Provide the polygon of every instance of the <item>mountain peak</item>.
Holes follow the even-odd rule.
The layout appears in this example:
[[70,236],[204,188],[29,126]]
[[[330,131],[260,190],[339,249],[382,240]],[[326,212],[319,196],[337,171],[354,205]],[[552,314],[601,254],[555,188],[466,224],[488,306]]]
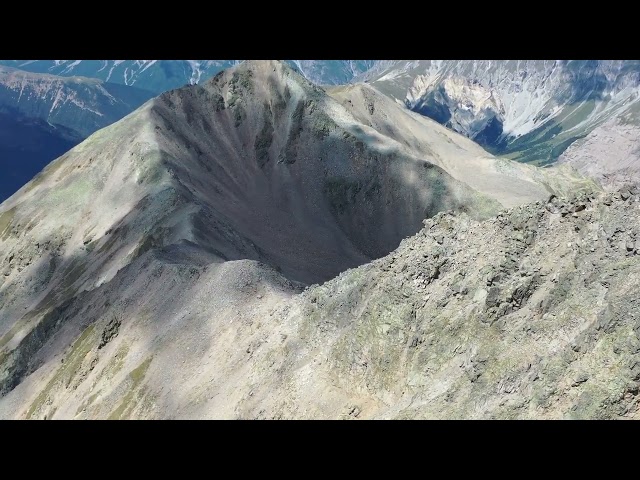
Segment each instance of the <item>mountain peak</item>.
[[[185,87],[162,94],[118,122],[97,132],[55,161],[0,208],[0,329],[0,395],[19,399],[20,416],[83,415],[87,407],[97,416],[119,418],[149,407],[143,399],[161,406],[173,401],[144,379],[162,372],[181,383],[195,358],[199,369],[211,339],[226,342],[216,355],[242,365],[264,345],[285,350],[297,347],[284,341],[302,324],[280,325],[267,340],[262,334],[265,324],[288,316],[275,308],[306,286],[342,275],[351,286],[377,263],[344,273],[384,256],[422,228],[425,219],[453,212],[473,221],[489,217],[506,207],[547,198],[565,188],[582,188],[586,181],[494,158],[471,141],[409,111],[365,86],[324,91],[281,62],[250,61],[223,72],[204,84]],[[388,316],[388,325],[380,329],[403,350],[408,343],[395,331],[397,319],[414,319],[415,305],[405,303],[399,289],[392,296],[405,304],[403,312],[390,314],[380,304],[375,315]],[[342,329],[354,303],[351,298],[330,321],[312,325],[315,332]],[[403,290],[436,279],[445,263],[425,265],[431,274],[401,281]],[[24,395],[31,382],[42,383],[42,396]],[[250,339],[239,351],[235,339]]]

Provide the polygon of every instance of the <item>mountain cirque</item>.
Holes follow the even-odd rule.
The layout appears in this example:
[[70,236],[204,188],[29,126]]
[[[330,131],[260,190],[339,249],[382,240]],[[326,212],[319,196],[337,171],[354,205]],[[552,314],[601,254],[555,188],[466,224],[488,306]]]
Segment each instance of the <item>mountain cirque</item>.
[[114,125],[99,131],[55,162],[0,207],[0,250],[4,265],[0,283],[0,415],[4,418],[341,418],[636,417],[640,350],[636,288],[639,192],[633,187],[608,195],[567,168],[540,169],[493,157],[469,140],[398,105],[364,84],[321,90],[281,63],[256,61],[227,70],[204,84],[164,93]]

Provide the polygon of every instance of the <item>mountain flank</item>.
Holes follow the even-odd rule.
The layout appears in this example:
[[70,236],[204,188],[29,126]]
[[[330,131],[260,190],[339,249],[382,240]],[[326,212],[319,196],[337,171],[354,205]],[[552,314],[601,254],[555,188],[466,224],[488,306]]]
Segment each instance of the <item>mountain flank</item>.
[[[528,313],[529,298],[545,299],[552,281],[520,266],[520,254],[538,255],[551,263],[561,253],[563,265],[583,250],[567,248],[592,231],[581,219],[632,226],[636,192],[626,191],[606,218],[597,186],[566,167],[541,169],[494,157],[466,138],[394,103],[365,84],[324,91],[282,62],[247,61],[203,83],[164,93],[116,123],[97,132],[55,161],[0,207],[0,417],[11,418],[316,418],[408,416],[501,415],[502,409],[480,410],[466,403],[437,415],[426,407],[448,384],[429,384],[430,375],[449,375],[448,342],[458,341],[473,365],[475,353],[489,347],[488,339],[513,333],[503,319]],[[544,308],[566,308],[574,314],[570,292]],[[599,254],[619,257],[608,241],[593,244]],[[500,226],[514,216],[522,215],[515,228]],[[578,200],[559,200],[569,192],[582,192]],[[471,387],[451,383],[452,392],[466,392]],[[407,398],[418,394],[415,412]]]

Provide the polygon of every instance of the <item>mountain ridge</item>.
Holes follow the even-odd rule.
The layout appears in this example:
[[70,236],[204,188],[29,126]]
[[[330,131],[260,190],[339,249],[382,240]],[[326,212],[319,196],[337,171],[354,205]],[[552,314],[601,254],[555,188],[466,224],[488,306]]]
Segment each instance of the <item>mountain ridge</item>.
[[[575,190],[597,190],[596,185],[565,168],[541,169],[495,158],[464,137],[409,111],[364,85],[325,90],[313,84],[282,62],[252,61],[227,70],[204,83],[164,93],[117,122],[99,131],[55,161],[0,207],[0,248],[3,264],[0,283],[0,416],[26,418],[120,418],[153,416],[189,418],[206,412],[222,418],[285,416],[340,416],[333,400],[325,410],[303,404],[289,368],[302,369],[301,386],[317,356],[303,354],[296,328],[310,328],[283,313],[296,305],[283,305],[309,285],[336,278],[356,284],[374,259],[384,257],[404,239],[420,231],[425,217],[443,218],[442,211],[453,211],[475,223],[513,206]],[[318,399],[348,400],[349,395],[321,383],[303,395],[318,394]],[[278,394],[268,399],[261,387],[263,379],[273,377]],[[433,264],[430,278],[437,278],[442,265]],[[372,404],[394,396],[382,391]],[[481,166],[477,174],[465,165]]]
[[[204,81],[221,71],[239,64],[243,60],[81,60],[56,60],[52,61],[40,60],[0,60],[2,64],[40,73],[53,73],[63,76],[78,74],[83,76],[97,78],[114,83],[129,85],[135,85],[159,94],[168,90]],[[295,68],[307,78],[319,84],[345,83],[374,65],[376,61],[366,60],[288,60],[288,64]]]
[[53,75],[31,73],[0,65],[0,105],[5,108],[10,108],[24,115],[44,120],[53,125],[59,125],[76,132],[76,139],[84,138],[98,129],[119,119],[152,97],[151,93],[135,88],[109,84],[96,79],[83,77],[61,77]]
[[8,197],[26,183],[52,160],[64,153],[96,130],[121,118],[150,98],[151,94],[135,88],[106,84],[98,80],[79,77],[64,78],[51,75],[30,73],[0,65],[0,113],[3,129],[0,139],[1,163],[3,174],[0,184],[0,201]]
[[[538,165],[552,164],[561,159],[561,163],[571,163],[584,173],[593,174],[606,188],[616,189],[623,185],[625,173],[637,175],[638,154],[627,149],[623,132],[638,125],[638,102],[640,98],[640,65],[637,61],[553,60],[400,61],[382,62],[355,79],[369,82],[409,108],[428,116],[477,141],[494,154]],[[600,155],[613,142],[620,147],[615,150],[628,152],[634,166],[627,169],[627,159],[620,158],[620,168]]]

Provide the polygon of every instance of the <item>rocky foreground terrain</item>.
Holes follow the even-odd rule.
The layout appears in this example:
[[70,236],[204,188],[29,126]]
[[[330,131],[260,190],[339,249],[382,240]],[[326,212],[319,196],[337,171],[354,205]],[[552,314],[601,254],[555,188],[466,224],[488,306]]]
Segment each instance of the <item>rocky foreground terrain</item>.
[[115,124],[96,133],[56,161],[0,207],[0,418],[637,418],[640,377],[640,297],[636,295],[640,245],[640,190],[634,185],[610,194],[566,167],[541,169],[493,157],[469,140],[398,105],[363,84],[323,91],[280,62],[247,62],[204,83],[163,94]]
[[66,346],[61,333],[40,355],[40,367],[0,400],[2,417],[29,418],[640,418],[638,404],[640,380],[640,298],[637,294],[640,265],[640,188],[631,187],[616,193],[591,193],[568,199],[554,197],[501,212],[497,217],[478,222],[465,214],[440,213],[425,222],[424,228],[388,255],[302,291],[270,268],[252,261],[209,263],[186,245],[143,254],[113,282],[86,293],[57,313],[75,340]]
[[298,340],[297,357],[315,360],[312,376],[300,365],[286,367],[283,384],[304,407],[275,409],[283,415],[331,416],[330,409],[306,394],[310,383],[318,396],[331,384],[355,410],[348,414],[365,418],[640,418],[638,395],[640,384],[640,297],[636,292],[640,269],[640,188],[632,187],[613,194],[585,194],[569,199],[551,197],[548,203],[538,202],[502,212],[495,218],[480,223],[460,214],[441,213],[425,222],[425,227],[390,255],[344,274],[324,285],[310,289],[278,311]]

